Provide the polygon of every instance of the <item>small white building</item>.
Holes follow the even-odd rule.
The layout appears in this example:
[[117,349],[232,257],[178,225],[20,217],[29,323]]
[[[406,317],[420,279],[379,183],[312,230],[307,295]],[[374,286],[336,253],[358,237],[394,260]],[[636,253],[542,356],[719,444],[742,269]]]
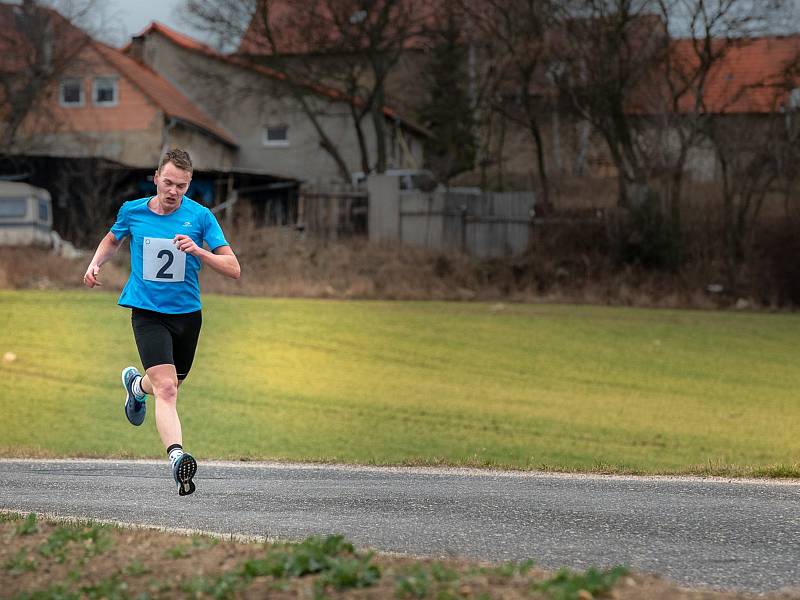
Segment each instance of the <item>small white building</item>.
[[51,198],[48,190],[17,182],[0,181],[0,245],[27,245],[36,244],[51,246],[52,212]]

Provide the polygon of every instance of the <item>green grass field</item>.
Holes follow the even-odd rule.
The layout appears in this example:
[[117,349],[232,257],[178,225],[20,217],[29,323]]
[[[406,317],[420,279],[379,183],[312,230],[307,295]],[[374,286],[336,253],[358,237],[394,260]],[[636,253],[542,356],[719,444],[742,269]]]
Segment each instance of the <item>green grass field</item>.
[[[665,311],[593,307],[451,303],[310,301],[210,296],[204,298],[204,326],[194,368],[179,397],[185,446],[202,459],[275,459],[383,464],[441,464],[580,471],[800,476],[800,370],[797,363],[800,315]],[[72,292],[0,291],[0,354],[13,351],[18,359],[0,363],[0,454],[7,456],[116,456],[161,457],[163,453],[150,412],[142,428],[131,427],[124,418],[120,370],[128,364],[139,365],[127,311],[116,306],[116,294],[88,290]]]

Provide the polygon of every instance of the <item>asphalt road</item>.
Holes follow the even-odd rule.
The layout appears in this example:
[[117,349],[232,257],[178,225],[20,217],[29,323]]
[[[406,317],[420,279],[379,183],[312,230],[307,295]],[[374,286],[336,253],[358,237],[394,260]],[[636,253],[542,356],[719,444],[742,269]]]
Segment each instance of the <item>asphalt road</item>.
[[179,498],[166,462],[73,460],[53,461],[0,460],[0,509],[280,539],[300,539],[313,534],[343,533],[358,546],[415,555],[460,556],[493,561],[534,559],[539,566],[577,568],[625,564],[643,572],[656,573],[684,585],[764,592],[800,586],[800,484],[690,478],[647,478],[529,474],[438,469],[395,469],[241,463],[199,463],[196,494]]

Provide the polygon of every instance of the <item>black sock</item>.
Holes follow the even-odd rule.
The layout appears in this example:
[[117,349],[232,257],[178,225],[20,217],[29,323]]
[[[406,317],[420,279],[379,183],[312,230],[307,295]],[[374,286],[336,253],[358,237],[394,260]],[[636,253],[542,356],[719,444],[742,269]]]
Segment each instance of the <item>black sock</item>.
[[173,444],[168,447],[167,452],[170,462],[174,465],[179,458],[183,455],[182,444]]

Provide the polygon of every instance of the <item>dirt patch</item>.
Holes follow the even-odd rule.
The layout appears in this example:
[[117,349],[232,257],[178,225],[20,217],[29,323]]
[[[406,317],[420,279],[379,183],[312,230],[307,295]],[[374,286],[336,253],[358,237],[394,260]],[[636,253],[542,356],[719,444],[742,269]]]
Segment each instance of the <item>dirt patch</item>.
[[[0,596],[8,598],[373,598],[429,598],[568,599],[613,598],[619,600],[649,599],[724,600],[755,598],[746,594],[684,589],[657,577],[611,570],[605,572],[557,573],[540,570],[527,563],[486,564],[459,560],[435,561],[372,554],[355,548],[341,538],[311,538],[300,544],[247,543],[201,535],[189,535],[85,523],[68,523],[0,513]],[[779,599],[800,598],[800,593],[787,592],[764,597]]]

